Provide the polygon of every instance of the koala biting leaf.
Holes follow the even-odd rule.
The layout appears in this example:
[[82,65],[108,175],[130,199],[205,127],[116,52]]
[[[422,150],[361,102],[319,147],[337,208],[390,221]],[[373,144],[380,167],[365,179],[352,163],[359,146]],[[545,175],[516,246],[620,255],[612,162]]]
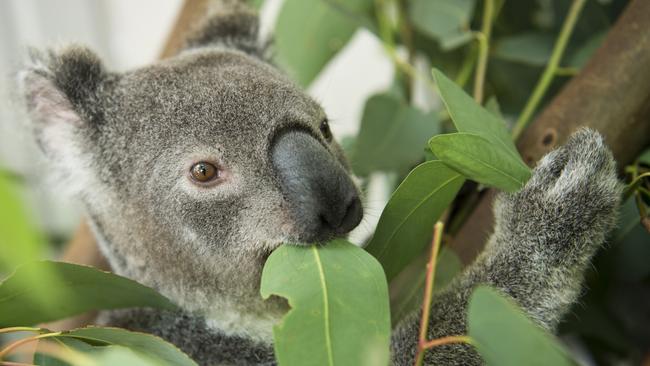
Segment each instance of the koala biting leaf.
[[[120,74],[106,70],[97,56],[84,47],[75,46],[33,55],[32,61],[18,76],[31,118],[33,134],[63,186],[82,201],[97,240],[115,272],[155,288],[180,306],[178,313],[139,308],[106,312],[100,318],[106,324],[154,333],[177,345],[201,365],[274,365],[272,327],[288,308],[280,298],[263,301],[258,291],[262,267],[270,252],[284,242],[318,242],[345,235],[361,222],[361,202],[341,149],[333,140],[323,109],[270,63],[258,38],[258,18],[241,1],[220,1],[201,27],[188,39],[187,46],[178,56]],[[481,257],[434,299],[429,338],[466,333],[465,312],[470,293],[477,284],[492,285],[512,297],[540,325],[552,331],[579,294],[585,267],[613,224],[620,193],[612,157],[598,133],[582,129],[566,145],[544,157],[521,192],[501,195],[496,202],[496,229]],[[419,313],[401,322],[393,334],[392,351],[394,365],[412,364],[416,351]],[[477,352],[467,344],[434,348],[425,355],[426,364],[447,365],[482,364]]]

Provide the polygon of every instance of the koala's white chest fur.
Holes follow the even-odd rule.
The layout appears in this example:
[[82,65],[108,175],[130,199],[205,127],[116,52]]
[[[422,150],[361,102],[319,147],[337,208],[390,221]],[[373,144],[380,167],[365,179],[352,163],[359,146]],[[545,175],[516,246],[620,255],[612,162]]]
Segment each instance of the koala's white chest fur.
[[272,344],[273,338],[272,327],[280,321],[279,317],[269,314],[265,314],[261,315],[244,313],[238,310],[233,306],[228,307],[228,304],[220,304],[222,305],[209,310],[206,315],[206,325],[210,328],[230,336],[238,336],[251,339],[255,341]]

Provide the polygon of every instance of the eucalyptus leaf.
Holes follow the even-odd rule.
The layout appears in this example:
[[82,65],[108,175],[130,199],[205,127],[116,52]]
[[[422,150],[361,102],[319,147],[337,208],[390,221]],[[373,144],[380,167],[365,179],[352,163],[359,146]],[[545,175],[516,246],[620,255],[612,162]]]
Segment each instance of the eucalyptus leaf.
[[494,146],[490,141],[476,134],[464,133],[456,133],[435,136],[430,140],[429,145],[433,153],[446,164],[466,177],[480,183],[498,188],[508,192],[513,192],[522,188],[530,177],[531,171],[520,159],[516,159],[502,149]]
[[513,302],[489,287],[479,286],[473,292],[469,302],[468,315],[468,322],[469,334],[474,344],[481,356],[488,366],[518,366],[522,365],[539,366],[551,365],[556,366],[566,366],[577,365],[553,336],[533,323]]
[[[424,254],[413,261],[391,284],[391,318],[394,326],[398,324],[401,320],[421,307],[422,303],[426,273],[426,265],[429,258]],[[434,293],[444,289],[462,269],[462,263],[459,257],[451,250],[447,248],[442,248],[439,253],[436,268],[434,288]]]
[[98,363],[98,365],[103,366],[128,365],[129,366],[159,366],[166,365],[172,366],[176,365],[169,362],[163,362],[134,351],[127,347],[113,346],[107,346],[104,350],[93,355],[94,361]]
[[17,265],[24,263],[43,256],[44,252],[44,241],[42,236],[37,228],[31,224],[32,219],[25,210],[24,204],[20,198],[22,191],[14,178],[9,174],[0,174],[0,268],[4,267],[12,269]]
[[[130,331],[118,328],[100,327],[87,327],[64,332],[57,338],[70,338],[82,341],[96,347],[105,346],[118,346],[125,347],[137,354],[130,357],[136,357],[139,366],[150,359],[154,361],[156,365],[169,366],[197,366],[197,364],[175,346],[158,337],[148,334]],[[123,354],[109,356],[124,359],[130,356],[122,353]]]
[[[21,326],[52,321],[93,310],[138,307],[151,307],[170,310],[175,309],[175,305],[154,290],[129,279],[91,267],[61,262],[41,261],[27,264],[18,268],[15,273],[0,283],[0,327]],[[47,290],[33,286],[34,274],[48,273],[55,276],[49,279]],[[33,301],[32,291],[44,291],[50,302]]]
[[377,261],[363,250],[343,240],[335,240],[323,246],[310,246],[284,245],[275,250],[268,259],[263,270],[261,284],[261,294],[265,298],[275,295],[286,298],[291,308],[280,323],[274,326],[274,344],[276,357],[280,365],[369,365],[387,365],[389,361],[389,345],[391,328],[387,284],[381,267]]
[[495,45],[492,54],[493,57],[513,62],[516,62],[539,67],[545,66],[550,58],[554,45],[555,40],[553,36],[549,34],[539,33],[524,33],[501,38]]
[[470,28],[470,23],[475,5],[475,0],[411,0],[409,6],[409,17],[415,27],[428,36],[438,41],[443,49],[451,49],[468,42],[472,39]]
[[645,165],[650,166],[650,149],[648,149],[644,151],[637,159],[638,162]]
[[504,121],[504,117],[499,103],[495,96],[492,97],[486,101],[485,105],[485,109],[494,115],[498,118]]
[[[524,163],[516,149],[504,122],[497,116],[478,104],[458,86],[438,70],[434,69],[433,73],[445,105],[456,128],[461,133],[466,133],[457,137],[448,137],[436,136],[429,143],[433,153],[443,161],[469,177],[483,183],[495,186],[508,191],[512,191],[522,187],[531,175],[530,170]],[[466,152],[469,156],[460,156]],[[454,142],[461,145],[454,147]],[[443,156],[437,154],[447,153]]]
[[501,148],[514,157],[521,160],[519,155],[504,122],[498,117],[487,110],[478,104],[461,88],[438,70],[434,69],[433,74],[440,92],[441,96],[449,114],[458,132],[462,132],[473,133],[481,136],[491,142],[497,147]]
[[372,7],[372,0],[353,0],[349,1],[337,0],[285,0],[276,23],[274,38],[274,49],[278,64],[284,67],[303,86],[309,85],[331,58],[341,50],[349,40],[360,24],[355,18],[360,18]]
[[389,282],[414,259],[422,254],[425,247],[429,244],[432,237],[434,223],[438,220],[444,210],[453,200],[464,181],[463,177],[440,161],[427,161],[413,169],[395,191],[381,214],[377,228],[366,249],[371,254],[377,258],[384,268]]
[[568,66],[573,67],[580,69],[584,66],[594,53],[600,46],[604,40],[606,35],[607,31],[603,31],[594,35],[590,38],[576,50],[576,51],[572,53],[567,62]]
[[439,123],[434,113],[426,114],[413,107],[409,106],[406,102],[391,94],[380,94],[369,98],[365,106],[360,130],[354,151],[351,157],[351,164],[354,171],[357,175],[365,176],[375,171],[394,171],[404,174],[413,166],[424,158],[424,152],[428,139],[439,131]]
[[[16,181],[10,174],[0,174],[0,273],[12,271],[20,265],[44,256],[44,246],[45,242],[40,232],[32,223],[32,219],[28,214],[21,199],[23,193]],[[47,291],[50,287],[55,275],[43,269],[27,272],[23,280],[24,284],[29,286],[34,290],[27,294],[30,302],[37,303],[44,307],[53,302],[47,295]],[[9,315],[3,312],[0,307],[0,319]],[[2,300],[2,296],[0,291],[0,303]]]

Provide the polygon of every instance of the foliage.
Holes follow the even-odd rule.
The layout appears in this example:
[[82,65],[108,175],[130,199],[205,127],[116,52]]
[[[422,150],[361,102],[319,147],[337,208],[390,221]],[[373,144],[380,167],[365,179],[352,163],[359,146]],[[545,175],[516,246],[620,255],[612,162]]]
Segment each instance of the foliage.
[[[24,326],[56,320],[96,309],[112,309],[136,307],[152,307],[168,310],[175,310],[175,305],[154,290],[129,279],[89,267],[67,263],[42,261],[25,264],[0,284],[0,327]],[[30,292],[38,289],[31,288],[31,279],[44,273],[49,273],[48,288],[42,288],[48,300],[47,302],[33,301],[34,297]]]
[[473,338],[473,343],[481,354],[487,365],[550,365],[565,366],[576,365],[570,359],[565,349],[551,336],[529,320],[513,302],[505,298],[494,290],[488,287],[478,287],[473,293],[469,303],[468,316],[469,335]]
[[388,349],[391,328],[387,286],[382,269],[378,262],[363,250],[343,240],[336,240],[322,247],[304,247],[285,245],[275,250],[267,261],[262,275],[261,292],[264,299],[274,294],[287,298],[291,309],[282,322],[274,327],[276,357],[280,364],[291,365],[363,365],[372,360],[371,364],[384,365],[388,363]]
[[[367,99],[358,136],[351,138],[351,166],[364,185],[370,175],[403,177],[392,193],[365,251],[340,239],[320,246],[283,245],[270,255],[263,272],[261,290],[263,297],[280,296],[287,299],[292,308],[274,329],[275,351],[280,365],[387,365],[391,322],[403,318],[423,297],[426,310],[430,297],[459,271],[460,262],[447,247],[436,262],[438,247],[446,242],[441,224],[434,238],[435,221],[462,222],[483,187],[494,187],[511,192],[522,188],[531,173],[518,154],[512,139],[567,79],[581,69],[602,40],[626,1],[593,2],[556,0],[529,2],[489,0],[285,0],[276,25],[275,61],[305,87],[311,83],[360,28],[368,30],[380,40],[395,65],[394,88],[377,94]],[[154,336],[112,328],[95,327],[56,332],[25,326],[73,315],[89,310],[145,306],[170,309],[174,306],[155,291],[125,278],[81,266],[50,262],[37,262],[24,265],[0,284],[0,322],[1,332],[29,331],[37,334],[17,342],[39,341],[43,346],[33,360],[38,365],[94,364],[195,365],[173,346]],[[590,273],[590,292],[583,307],[578,307],[562,331],[581,336],[592,353],[607,363],[613,354],[637,357],[628,339],[640,336],[621,325],[621,314],[609,315],[607,308],[614,285],[644,283],[650,276],[647,263],[648,235],[643,226],[650,203],[650,152],[646,152],[630,168],[624,211],[611,248],[597,259],[598,267],[615,274],[607,282]],[[419,350],[454,342],[472,343],[489,365],[542,364],[570,365],[574,363],[556,338],[533,324],[513,302],[493,290],[480,286],[471,297],[468,314],[469,334],[452,339],[431,340]],[[8,271],[32,259],[44,257],[43,240],[24,213],[15,182],[0,173],[0,270]],[[443,103],[424,111],[414,105],[417,93],[437,93]],[[16,343],[9,343],[0,353],[0,361],[10,354]],[[425,268],[426,249],[434,237],[429,266]],[[474,93],[468,94],[464,88],[474,77]]]

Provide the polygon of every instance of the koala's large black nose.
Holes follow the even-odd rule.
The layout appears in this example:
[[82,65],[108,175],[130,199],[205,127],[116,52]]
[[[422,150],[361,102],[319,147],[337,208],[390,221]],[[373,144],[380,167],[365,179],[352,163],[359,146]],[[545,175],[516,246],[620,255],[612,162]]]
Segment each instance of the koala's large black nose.
[[339,161],[318,141],[307,133],[299,131],[290,131],[278,136],[272,145],[271,158],[283,192],[290,206],[297,231],[297,240],[309,242],[324,241],[347,233],[358,225],[362,217],[362,207],[357,190],[350,177]]

